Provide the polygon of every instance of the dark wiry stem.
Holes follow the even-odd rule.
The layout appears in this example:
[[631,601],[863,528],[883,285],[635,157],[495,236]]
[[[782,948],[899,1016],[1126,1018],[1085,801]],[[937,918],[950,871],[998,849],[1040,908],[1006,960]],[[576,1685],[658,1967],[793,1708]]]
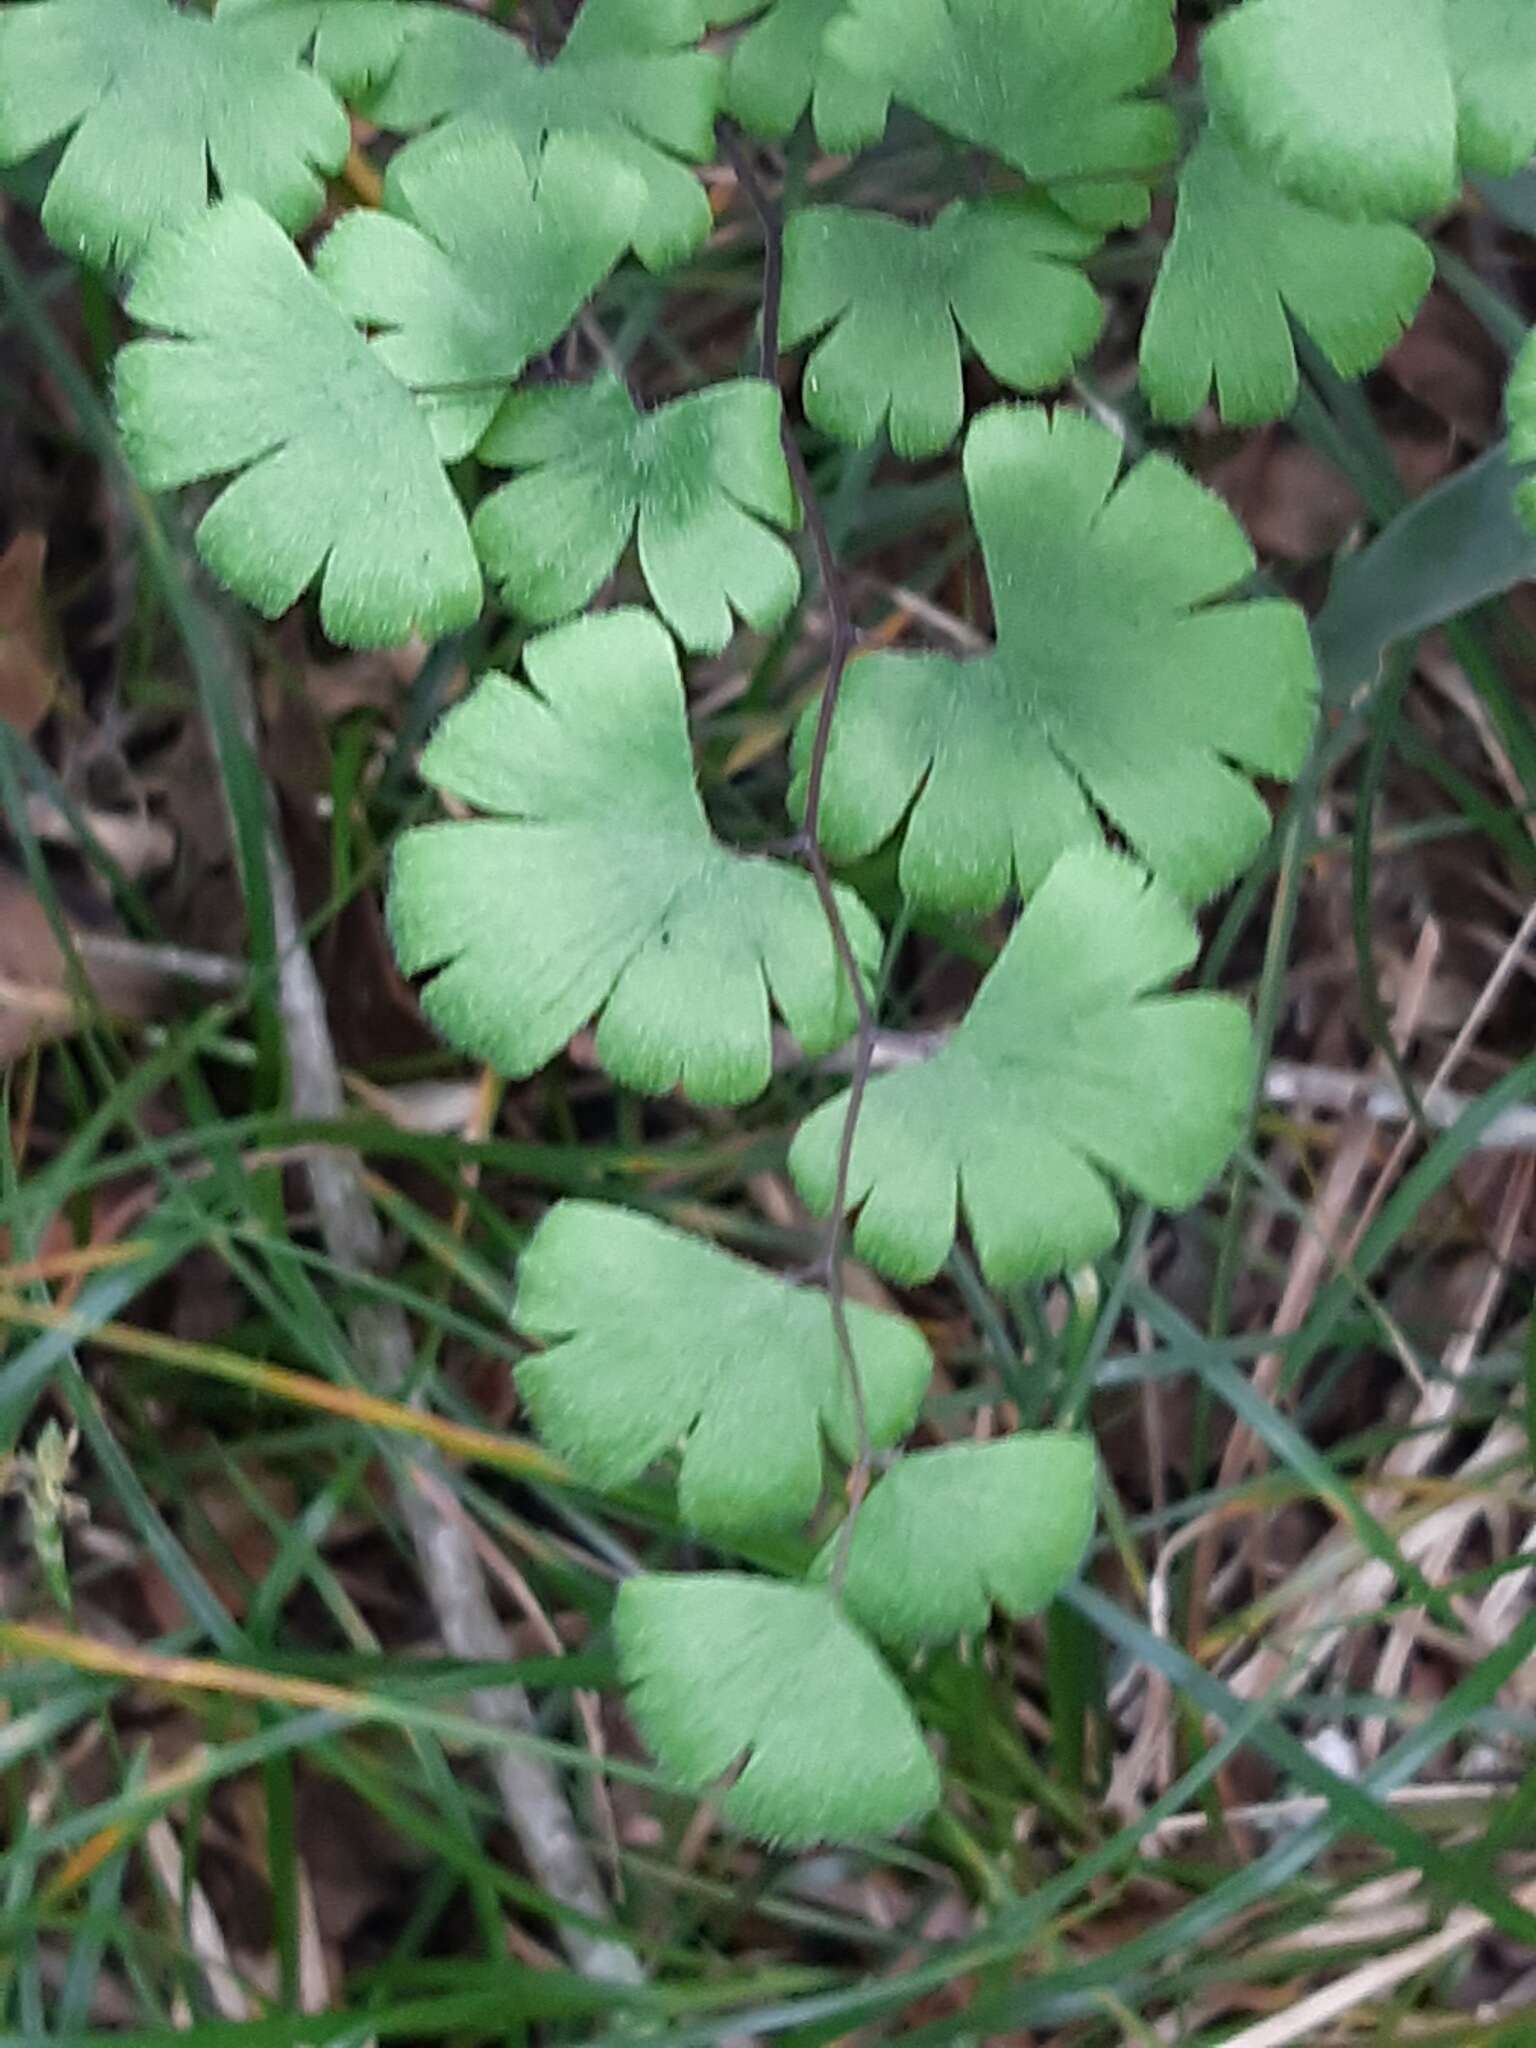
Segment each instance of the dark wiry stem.
[[[832,1578],[833,1590],[841,1592],[857,1516],[871,1478],[872,1452],[865,1399],[850,1332],[843,1269],[847,1246],[847,1211],[854,1143],[876,1051],[878,1025],[837,899],[820,836],[822,802],[831,737],[842,688],[857,640],[848,593],[823,510],[786,410],[781,415],[782,444],[813,548],[830,628],[827,672],[808,766],[803,824],[794,846],[812,878],[842,971],[852,990],[857,1019],[853,1069],[838,1152],[832,1206],[825,1234],[822,1269],[837,1344],[848,1387],[855,1430],[856,1458],[847,1483],[848,1509],[840,1534]],[[748,150],[734,135],[726,133],[725,153],[761,225],[765,247],[759,371],[777,391],[781,376],[780,324],[783,275],[783,220],[781,208],[764,189]]]

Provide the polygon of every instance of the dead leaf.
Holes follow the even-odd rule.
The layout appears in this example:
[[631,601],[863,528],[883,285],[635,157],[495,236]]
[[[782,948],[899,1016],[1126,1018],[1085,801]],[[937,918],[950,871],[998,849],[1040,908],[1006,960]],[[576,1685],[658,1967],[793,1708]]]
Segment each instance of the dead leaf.
[[59,670],[53,660],[42,586],[47,541],[39,531],[22,530],[0,558],[0,720],[24,737],[31,737],[53,706]]
[[1484,448],[1497,435],[1508,363],[1483,326],[1451,292],[1438,289],[1431,294],[1411,328],[1386,359],[1386,368],[1399,385],[1440,421],[1475,448]]
[[[176,835],[143,804],[134,810],[114,811],[88,805],[77,806],[79,814],[95,841],[131,881],[162,873],[173,863],[177,849]],[[27,800],[28,823],[36,837],[45,844],[79,849],[82,838],[70,816],[46,796],[34,795]]]
[[425,651],[420,642],[401,648],[373,651],[326,662],[308,662],[303,672],[304,695],[323,720],[334,721],[362,709],[387,713],[402,705],[405,692],[420,671]]
[[1364,507],[1345,478],[1306,445],[1278,430],[1254,435],[1210,471],[1205,480],[1226,500],[1248,531],[1260,555],[1298,564],[1332,555],[1363,515]]
[[[62,951],[45,909],[27,883],[10,868],[0,864],[0,1069],[38,1044],[71,1034],[83,1022]],[[141,1019],[153,1014],[166,994],[163,978],[138,966],[103,962],[88,967],[90,992],[98,1008],[119,1019]]]

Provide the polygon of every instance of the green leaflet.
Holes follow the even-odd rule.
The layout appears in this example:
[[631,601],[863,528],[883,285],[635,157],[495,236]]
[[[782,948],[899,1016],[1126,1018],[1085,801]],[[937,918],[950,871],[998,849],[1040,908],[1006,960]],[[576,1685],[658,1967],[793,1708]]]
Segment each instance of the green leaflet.
[[1201,52],[1208,102],[1285,189],[1306,203],[1340,214],[1409,218],[1447,204],[1457,188],[1455,96],[1447,62],[1443,0],[1356,0],[1342,8],[1332,0],[1248,0],[1208,30]]
[[1144,219],[1148,205],[1144,180],[1175,156],[1178,129],[1169,111],[1138,96],[1164,74],[1176,51],[1170,0],[1114,0],[1114,4],[1064,5],[1058,0],[848,0],[847,12],[826,31],[825,50],[879,91],[881,112],[855,139],[877,140],[892,96],[957,138],[985,148],[1032,180],[1066,188],[1054,194],[1079,219],[1103,229]]
[[1209,102],[1287,190],[1307,202],[1338,214],[1406,218],[1435,211],[1453,199],[1459,186],[1458,154],[1467,169],[1512,176],[1536,150],[1536,12],[1522,0],[1350,0],[1248,0],[1208,31],[1202,53]]
[[227,24],[237,20],[250,43],[274,57],[292,59],[304,57],[341,93],[358,93],[384,79],[396,61],[408,31],[409,15],[405,0],[218,0],[218,19]]
[[[149,489],[250,467],[202,523],[198,543],[214,572],[269,617],[286,609],[323,570],[322,621],[329,636],[349,645],[397,644],[418,629],[440,634],[477,616],[482,590],[465,519],[439,465],[472,449],[530,356],[555,340],[627,245],[640,192],[628,173],[590,164],[572,138],[552,139],[533,174],[506,131],[465,123],[393,165],[385,189],[391,213],[350,213],[318,249],[312,278],[283,238],[251,210],[222,209],[222,224],[150,255],[127,303],[135,317],[180,339],[132,346],[119,358],[119,402],[131,459]],[[366,344],[346,317],[377,334]]]
[[127,266],[138,257],[155,228],[199,215],[210,202],[210,175],[223,195],[246,194],[289,229],[303,228],[318,213],[324,193],[317,171],[335,171],[344,162],[350,141],[346,114],[321,78],[232,19],[207,20],[158,0],[25,0],[0,8],[0,164],[14,163],[67,136],[42,209],[43,225],[59,247],[98,266]]
[[845,1619],[827,1591],[726,1574],[636,1576],[622,1586],[614,1609],[620,1666],[638,1728],[671,1777],[691,1792],[707,1792],[745,1756],[746,1763],[719,1803],[727,1822],[786,1847],[890,1833],[930,1811],[939,1798],[939,1778],[904,1695],[873,1647]]
[[[487,122],[505,127],[527,155],[535,155],[550,135],[579,137],[591,165],[619,163],[638,179],[645,194],[632,239],[645,265],[658,270],[684,257],[708,235],[712,221],[706,193],[686,163],[707,161],[714,153],[714,122],[724,84],[721,59],[692,47],[710,10],[687,0],[588,0],[554,61],[538,64],[517,38],[480,17],[426,1],[410,8],[412,28],[396,67],[367,110],[380,125],[404,130]],[[425,146],[413,141],[403,157]]]
[[[910,812],[900,863],[902,889],[916,904],[982,914],[1000,903],[1014,878],[1028,891],[1065,848],[1099,841],[1098,810],[1178,893],[1196,901],[1227,884],[1246,865],[1269,831],[1269,812],[1241,771],[1292,776],[1308,751],[1318,683],[1305,621],[1297,607],[1277,601],[1216,602],[1255,567],[1248,541],[1226,507],[1165,458],[1149,456],[1116,485],[1123,449],[1110,431],[1073,412],[999,406],[975,421],[965,447],[966,483],[993,590],[997,648],[974,658],[879,652],[851,665],[834,727],[825,783],[822,840],[835,860],[861,859],[895,833]],[[813,712],[798,729],[796,801],[802,803]]]
[[[1042,1610],[1077,1571],[1091,1536],[1095,1519],[1094,1448],[1089,1436],[1040,1432],[917,1452],[900,1460],[879,1480],[861,1507],[849,1547],[843,1598],[852,1617],[883,1641],[908,1650],[934,1645],[984,1629],[994,1603],[1014,1619]],[[819,1572],[830,1572],[840,1542],[835,1533],[819,1561]]]
[[846,0],[775,0],[738,42],[731,54],[724,106],[749,132],[772,139],[787,138],[810,106],[818,138],[828,150],[854,149],[884,127],[888,95],[880,85],[849,71],[823,43],[827,26],[846,11]]
[[[527,687],[493,674],[445,719],[421,763],[426,780],[493,817],[409,832],[397,852],[389,913],[397,951],[407,973],[432,972],[423,1007],[448,1038],[516,1077],[545,1064],[598,1011],[598,1056],[621,1083],[655,1094],[680,1086],[696,1101],[740,1104],[760,1094],[771,1076],[770,992],[790,1029],[809,1052],[829,1050],[853,1029],[854,1009],[810,877],[780,862],[735,855],[711,836],[695,784],[680,675],[672,640],[649,613],[619,611],[592,616],[537,639],[526,651]],[[880,932],[857,897],[840,897],[855,954],[868,972],[880,956]]]
[[[725,1536],[804,1523],[815,1510],[823,1489],[823,1435],[850,1462],[857,1448],[848,1387],[827,1299],[716,1249],[697,1237],[610,1206],[568,1200],[550,1211],[520,1260],[515,1324],[554,1348],[518,1367],[517,1383],[541,1436],[580,1476],[599,1489],[627,1485],[681,1442],[679,1502],[686,1523],[708,1535]],[[933,1367],[928,1347],[914,1324],[852,1303],[847,1310],[872,1444],[883,1449],[899,1442],[915,1422]]]
[[[1508,390],[1507,408],[1510,427],[1509,454],[1516,464],[1536,463],[1536,332],[1532,332],[1514,366]],[[1519,483],[1516,493],[1516,505],[1525,523],[1536,532],[1536,477],[1527,477]]]
[[385,187],[386,213],[353,210],[325,240],[315,260],[316,274],[357,324],[377,333],[375,352],[401,382],[424,394],[440,453],[449,462],[471,451],[531,356],[553,344],[627,248],[643,195],[634,176],[591,155],[577,137],[554,136],[532,166],[506,129],[465,120],[405,151],[390,168]]
[[1526,0],[1446,0],[1451,65],[1458,101],[1458,135],[1462,163],[1467,169],[1498,177],[1515,176],[1536,152],[1536,13]]
[[[1221,1168],[1242,1133],[1254,1076],[1252,1036],[1242,1006],[1221,997],[1153,994],[1191,965],[1199,936],[1174,897],[1123,857],[1098,846],[1065,854],[1032,898],[967,1016],[941,1051],[922,1065],[881,1077],[869,1089],[855,1135],[848,1192],[857,1252],[897,1281],[916,1282],[936,1274],[951,1248],[962,1209],[988,1280],[1001,1288],[1084,1263],[1113,1244],[1120,1224],[1106,1173],[1146,1200],[1171,1207],[1189,1206]],[[790,1171],[809,1205],[823,1215],[832,1207],[846,1099],[837,1098],[810,1117],[791,1146]]]
[[656,606],[689,649],[718,653],[732,637],[733,609],[760,631],[779,624],[800,592],[800,573],[793,551],[769,527],[796,527],[800,510],[781,444],[781,397],[759,379],[711,386],[645,414],[638,411],[622,381],[606,373],[585,386],[535,388],[512,394],[480,446],[483,462],[528,472],[485,499],[472,522],[475,540],[510,609],[538,622],[550,622],[580,610],[595,595],[637,530],[640,565]]
[[479,614],[483,589],[467,525],[435,453],[430,429],[411,393],[398,383],[308,271],[280,228],[250,201],[236,198],[153,240],[125,303],[134,320],[171,338],[132,342],[118,355],[114,380],[126,455],[147,490],[162,491],[204,478],[238,473],[200,522],[198,548],[213,573],[266,617],[278,617],[319,578],[321,623],[332,639],[353,646],[396,645],[419,631],[432,638],[468,624]]
[[1299,379],[1290,319],[1305,329],[1341,376],[1354,377],[1376,366],[1409,324],[1433,281],[1434,254],[1413,231],[1393,223],[1343,221],[1292,199],[1267,182],[1219,133],[1210,130],[1199,140],[1180,173],[1177,221],[1150,304],[1141,345],[1142,382],[1155,415],[1162,420],[1187,421],[1204,405],[1214,383],[1223,420],[1246,426],[1286,416],[1296,402]]
[[926,228],[883,215],[835,207],[816,207],[792,214],[785,234],[783,332],[788,347],[831,329],[811,356],[804,377],[804,404],[811,421],[838,439],[866,445],[886,423],[895,452],[909,458],[937,453],[953,439],[963,420],[960,336],[1001,382],[1030,393],[1058,384],[1098,338],[1104,312],[1094,288],[1074,263],[1092,253],[1102,239],[1040,200],[1009,203],[955,203]]

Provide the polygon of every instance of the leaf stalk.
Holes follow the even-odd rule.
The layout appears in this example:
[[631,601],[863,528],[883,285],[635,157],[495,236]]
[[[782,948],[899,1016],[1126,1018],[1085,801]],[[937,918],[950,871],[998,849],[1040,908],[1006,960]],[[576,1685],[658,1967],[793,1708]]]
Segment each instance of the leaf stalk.
[[855,1524],[872,1476],[872,1449],[865,1398],[850,1334],[843,1267],[847,1249],[847,1209],[854,1143],[878,1043],[878,1021],[860,973],[820,839],[820,820],[827,761],[840,693],[858,642],[849,593],[815,485],[782,399],[783,206],[768,191],[741,137],[722,127],[724,153],[760,225],[765,245],[758,373],[781,397],[781,439],[813,552],[829,623],[828,665],[808,767],[804,818],[792,847],[811,875],[840,965],[852,992],[857,1021],[851,1080],[839,1146],[833,1198],[819,1263],[849,1394],[857,1452],[847,1480],[847,1512],[841,1526],[831,1579],[833,1593],[841,1596]]

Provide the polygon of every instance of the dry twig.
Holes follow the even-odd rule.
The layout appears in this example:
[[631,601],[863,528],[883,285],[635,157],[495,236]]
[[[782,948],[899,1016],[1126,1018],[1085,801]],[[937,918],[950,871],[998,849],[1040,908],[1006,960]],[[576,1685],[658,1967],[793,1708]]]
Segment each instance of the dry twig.
[[[291,1108],[299,1118],[331,1121],[344,1114],[344,1092],[317,972],[302,933],[291,871],[269,806],[267,858],[279,968],[279,1006],[289,1055]],[[596,1867],[554,1771],[543,1759],[510,1747],[496,1752],[492,1766],[503,1810],[534,1876],[556,1902],[589,1923],[611,1918]],[[427,1491],[407,1479],[396,1492],[444,1643],[451,1655],[475,1663],[510,1662],[510,1646],[489,1597],[472,1540],[461,1522],[444,1516]],[[329,1255],[341,1269],[362,1275],[379,1269],[383,1253],[383,1235],[354,1154],[325,1149],[305,1162],[321,1233]],[[348,1333],[374,1387],[398,1395],[413,1375],[414,1345],[404,1312],[392,1303],[370,1302],[351,1311]],[[571,1963],[590,1977],[621,1985],[637,1985],[644,1977],[634,1951],[620,1939],[565,1921],[559,1935]],[[222,615],[211,611],[209,624],[220,653],[229,701],[254,755],[257,741],[256,711],[246,663]],[[476,1691],[467,1702],[475,1718],[518,1737],[534,1733],[533,1711],[522,1687],[505,1685]],[[446,1485],[445,1469],[431,1451],[419,1446],[411,1455],[433,1486]]]

